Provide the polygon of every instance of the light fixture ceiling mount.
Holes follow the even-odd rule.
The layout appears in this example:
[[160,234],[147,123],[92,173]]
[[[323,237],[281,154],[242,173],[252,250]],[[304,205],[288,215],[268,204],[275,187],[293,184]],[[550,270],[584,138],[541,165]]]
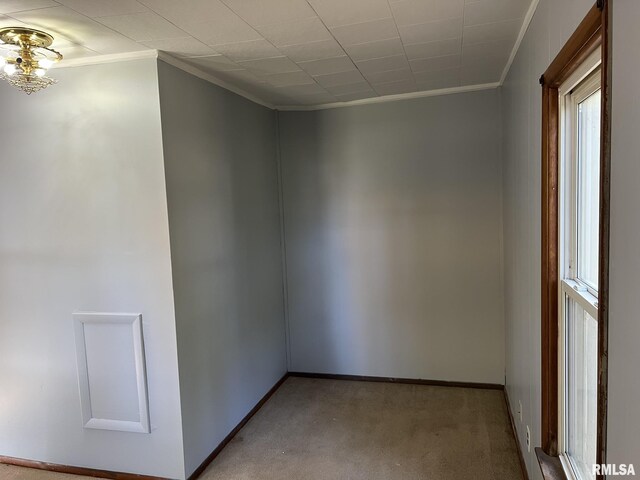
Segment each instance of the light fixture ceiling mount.
[[28,94],[34,93],[57,82],[46,75],[48,69],[63,58],[61,54],[54,49],[50,48],[53,42],[53,37],[45,32],[24,27],[12,27],[0,29],[0,78]]

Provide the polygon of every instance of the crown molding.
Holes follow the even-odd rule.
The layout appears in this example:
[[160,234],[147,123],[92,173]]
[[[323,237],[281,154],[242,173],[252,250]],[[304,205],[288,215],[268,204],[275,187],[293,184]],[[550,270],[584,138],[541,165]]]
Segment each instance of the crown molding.
[[201,79],[237,94],[255,103],[273,110],[276,109],[275,106],[229,83],[219,79],[213,75],[205,72],[198,68],[189,64],[182,60],[162,51],[157,51],[157,58],[162,61]]
[[53,69],[71,68],[74,67],[92,65],[114,63],[118,62],[150,58],[158,58],[158,50],[142,50],[144,51],[129,52],[113,54],[84,57],[69,59],[64,59],[60,64],[54,64]]
[[346,102],[339,102],[308,106],[276,106],[275,109],[281,111],[308,111],[328,109],[355,106],[383,103],[419,98],[454,94],[478,91],[498,88],[501,83],[496,82],[492,83],[472,85],[466,86],[424,91],[368,98]]
[[501,87],[503,85],[518,52],[522,42],[539,4],[539,0],[532,0],[522,25],[520,31],[503,72],[499,83]]

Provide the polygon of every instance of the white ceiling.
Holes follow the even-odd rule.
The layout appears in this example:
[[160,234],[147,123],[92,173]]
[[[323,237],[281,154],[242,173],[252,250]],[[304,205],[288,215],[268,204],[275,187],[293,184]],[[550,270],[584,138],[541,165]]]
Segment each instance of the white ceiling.
[[156,49],[164,51],[268,103],[275,105],[316,105],[390,95],[499,82],[532,0],[0,0],[0,26],[26,25],[47,31],[55,37],[54,45],[67,59]]

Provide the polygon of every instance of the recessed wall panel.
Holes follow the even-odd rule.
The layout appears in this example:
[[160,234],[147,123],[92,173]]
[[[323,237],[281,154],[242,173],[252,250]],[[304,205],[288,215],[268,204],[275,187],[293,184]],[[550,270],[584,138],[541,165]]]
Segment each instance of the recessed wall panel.
[[145,433],[149,433],[149,423],[145,365],[141,323],[141,314],[82,313],[73,314],[75,325],[78,371],[83,423],[85,428],[115,430]]

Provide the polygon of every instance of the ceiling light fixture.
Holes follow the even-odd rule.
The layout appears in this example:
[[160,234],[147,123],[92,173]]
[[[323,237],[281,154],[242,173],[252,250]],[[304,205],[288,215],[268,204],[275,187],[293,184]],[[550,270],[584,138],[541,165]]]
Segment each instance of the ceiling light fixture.
[[63,58],[60,53],[50,48],[54,37],[44,32],[22,27],[0,28],[0,78],[30,95],[57,82],[46,75],[48,69]]

